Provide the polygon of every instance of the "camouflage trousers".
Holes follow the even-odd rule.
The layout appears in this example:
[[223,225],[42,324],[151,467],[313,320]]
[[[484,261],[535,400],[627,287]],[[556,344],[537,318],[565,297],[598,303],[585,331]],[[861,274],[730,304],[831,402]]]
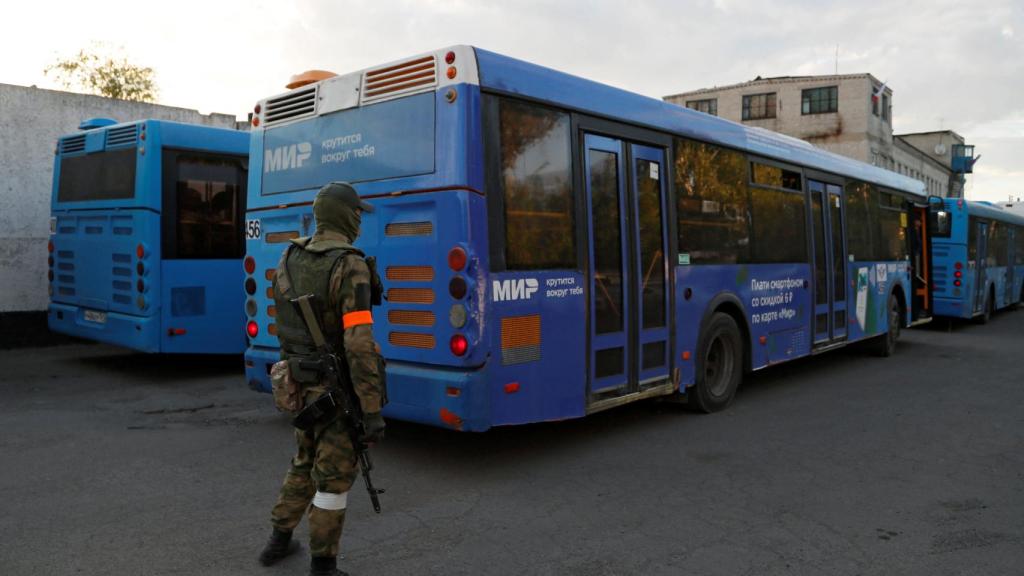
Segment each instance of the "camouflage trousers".
[[309,509],[310,552],[313,557],[337,557],[345,514],[345,500],[357,474],[357,463],[351,441],[340,419],[306,432],[296,429],[297,453],[285,478],[276,503],[272,511],[272,523],[275,528],[285,531],[292,531],[300,522],[305,511]]

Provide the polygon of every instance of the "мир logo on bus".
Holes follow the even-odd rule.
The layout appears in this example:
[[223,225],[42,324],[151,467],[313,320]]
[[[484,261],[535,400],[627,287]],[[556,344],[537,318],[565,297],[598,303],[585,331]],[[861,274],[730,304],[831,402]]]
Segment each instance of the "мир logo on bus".
[[527,278],[525,279],[517,279],[495,280],[493,282],[494,301],[506,301],[526,299],[531,299],[533,294],[538,291],[539,285],[538,280],[534,278]]
[[264,171],[269,173],[281,170],[293,169],[302,167],[304,162],[310,158],[312,148],[310,142],[299,142],[299,143],[277,147],[265,151],[264,166]]

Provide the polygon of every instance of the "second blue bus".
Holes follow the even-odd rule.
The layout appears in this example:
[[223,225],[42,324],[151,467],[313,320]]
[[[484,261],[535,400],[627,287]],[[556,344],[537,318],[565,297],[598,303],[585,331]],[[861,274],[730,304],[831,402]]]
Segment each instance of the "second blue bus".
[[55,332],[153,353],[242,353],[246,343],[240,324],[244,318],[241,263],[245,238],[241,223],[245,208],[249,135],[243,131],[155,120],[118,123],[104,118],[83,122],[79,132],[62,137],[57,144],[53,181],[48,266],[50,298],[47,324]]

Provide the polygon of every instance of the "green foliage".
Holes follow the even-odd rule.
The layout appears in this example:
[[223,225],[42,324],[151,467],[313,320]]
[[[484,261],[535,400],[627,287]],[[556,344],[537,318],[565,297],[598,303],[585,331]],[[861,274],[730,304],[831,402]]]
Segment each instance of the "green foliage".
[[88,93],[107,97],[140,102],[155,102],[158,90],[154,78],[155,74],[153,68],[138,66],[131,63],[123,55],[101,55],[98,48],[80,50],[77,55],[61,59],[44,69],[44,74],[49,75],[53,74],[64,87],[70,89],[80,89]]

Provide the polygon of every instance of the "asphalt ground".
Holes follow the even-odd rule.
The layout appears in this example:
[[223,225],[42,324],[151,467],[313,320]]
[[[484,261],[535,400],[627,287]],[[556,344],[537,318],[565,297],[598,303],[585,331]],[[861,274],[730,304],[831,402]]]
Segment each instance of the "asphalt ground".
[[[1023,311],[998,314],[988,326],[961,324],[905,331],[896,356],[882,360],[854,347],[772,368],[748,377],[733,406],[721,414],[697,415],[665,402],[644,402],[573,421],[496,429],[483,434],[461,433],[390,421],[387,440],[376,449],[377,483],[386,488],[382,515],[374,515],[359,482],[350,496],[341,566],[355,575],[623,574],[1024,575],[1024,315]],[[153,357],[96,344],[0,351],[0,575],[279,575],[304,574],[309,564],[304,553],[267,570],[255,562],[269,529],[269,512],[293,449],[289,423],[273,409],[269,397],[246,389],[237,357]],[[296,534],[305,541],[305,523]]]

